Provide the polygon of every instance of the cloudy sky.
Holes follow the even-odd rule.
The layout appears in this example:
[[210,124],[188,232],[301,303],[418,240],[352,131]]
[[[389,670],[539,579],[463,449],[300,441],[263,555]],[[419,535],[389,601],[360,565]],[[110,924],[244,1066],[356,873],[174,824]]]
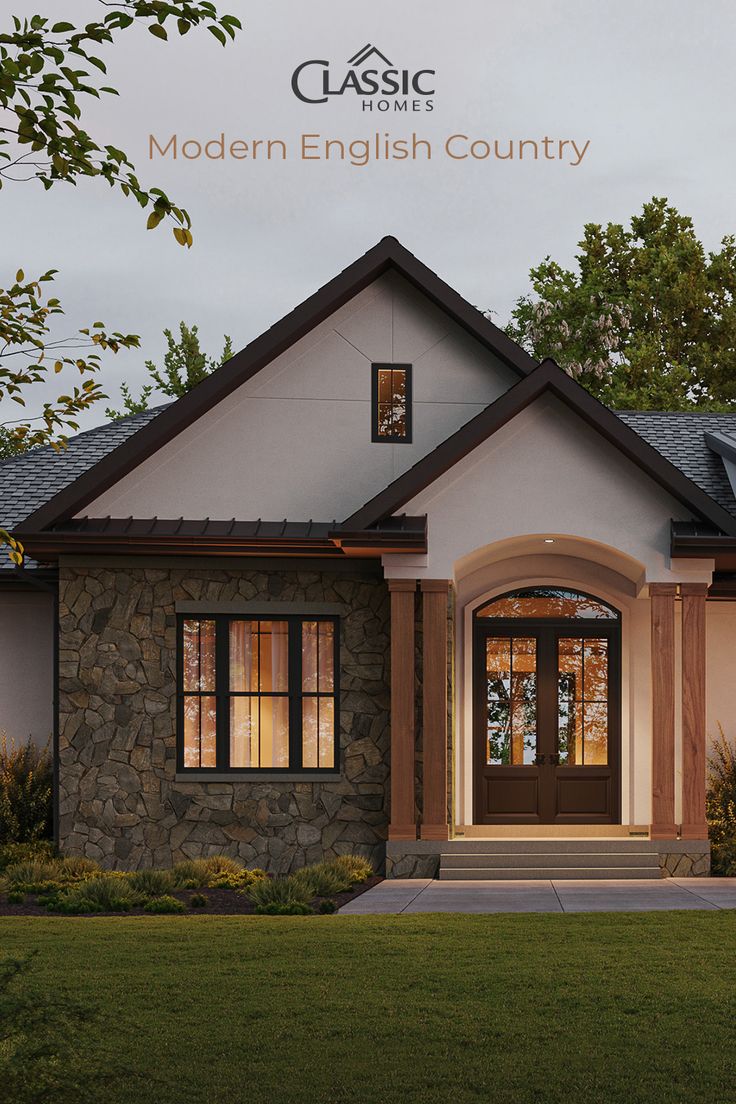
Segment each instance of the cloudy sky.
[[[103,381],[113,397],[122,378],[139,387],[145,358],[161,359],[164,327],[197,322],[209,350],[219,346],[225,332],[241,347],[387,233],[393,234],[469,299],[505,322],[515,299],[528,288],[528,269],[547,254],[570,264],[585,221],[626,220],[652,194],[665,195],[692,218],[707,248],[736,229],[733,184],[736,175],[734,38],[736,6],[728,0],[525,0],[375,0],[369,5],[333,0],[224,0],[221,9],[240,16],[245,29],[226,50],[206,31],[161,44],[144,30],[127,30],[103,55],[120,98],[91,104],[85,121],[93,136],[126,149],[145,184],[161,186],[192,215],[196,245],[188,252],[177,246],[168,231],[147,232],[141,210],[101,184],[60,185],[47,194],[35,183],[7,185],[0,194],[0,257],[5,281],[22,265],[28,275],[54,266],[70,329],[96,319],[142,336],[144,349],[108,360]],[[305,59],[327,59],[337,80],[349,58],[371,42],[398,68],[436,70],[435,111],[378,115],[361,111],[361,99],[348,94],[318,105],[300,103],[291,90],[291,73]],[[299,136],[305,132],[350,141],[379,132],[400,140],[414,133],[432,143],[433,160],[373,162],[365,166],[299,159]],[[457,132],[485,141],[554,138],[591,143],[577,168],[559,160],[452,160],[443,154],[444,139]],[[283,139],[289,150],[288,161],[149,159],[149,138],[207,141],[224,133],[226,140]],[[7,0],[1,20],[45,10],[85,22],[103,12],[96,0]],[[101,405],[84,425],[105,420]]]

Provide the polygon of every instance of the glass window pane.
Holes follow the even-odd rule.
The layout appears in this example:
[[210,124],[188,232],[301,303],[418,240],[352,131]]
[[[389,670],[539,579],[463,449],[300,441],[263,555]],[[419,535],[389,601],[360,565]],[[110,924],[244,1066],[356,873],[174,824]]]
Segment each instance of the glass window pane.
[[216,698],[212,696],[185,696],[184,701],[184,767],[216,767]]
[[263,768],[289,767],[289,701],[287,697],[264,697],[259,698],[260,716],[260,741],[259,766]]
[[326,768],[334,766],[334,744],[335,726],[334,699],[330,697],[323,697],[319,699],[319,767]]
[[568,589],[552,587],[535,587],[512,592],[494,599],[476,612],[478,617],[510,618],[517,617],[542,618],[601,619],[614,620],[618,618],[617,612],[601,600]]
[[280,692],[288,690],[288,622],[268,621],[259,621],[258,625],[259,635],[259,678],[258,689],[262,692]]
[[316,692],[318,688],[318,622],[310,621],[302,623],[302,692]]
[[558,646],[558,748],[561,765],[604,765],[608,759],[608,695],[609,687],[608,640],[604,638],[560,638]]
[[230,665],[229,678],[229,687],[231,691],[252,692],[257,690],[258,666],[258,623],[250,621],[232,621],[229,627]]
[[393,408],[392,404],[378,403],[378,436],[393,436]]
[[230,698],[230,767],[249,768],[258,766],[259,734],[258,697],[243,696]]
[[393,373],[391,369],[378,369],[378,402],[384,404],[391,405],[393,397]]
[[487,638],[486,645],[487,749],[487,765],[519,765],[533,763],[537,749],[536,718],[536,640],[532,638]]
[[329,622],[318,622],[319,657],[319,691],[323,693],[332,693],[334,689],[334,625]]
[[302,760],[304,768],[317,768],[319,764],[319,712],[319,699],[315,697],[304,697],[302,704]]
[[183,625],[183,691],[206,691],[213,692],[215,688],[215,621],[209,620],[186,619]]

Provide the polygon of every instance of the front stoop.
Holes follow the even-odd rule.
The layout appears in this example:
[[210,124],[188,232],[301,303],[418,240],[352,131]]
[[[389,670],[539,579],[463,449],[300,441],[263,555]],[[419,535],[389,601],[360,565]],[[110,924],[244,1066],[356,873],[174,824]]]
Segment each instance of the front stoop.
[[678,840],[654,840],[619,837],[609,838],[496,839],[458,838],[448,841],[388,841],[386,871],[389,878],[438,878],[443,881],[494,880],[559,880],[654,879],[662,877],[707,876],[710,868],[710,850],[708,841]]

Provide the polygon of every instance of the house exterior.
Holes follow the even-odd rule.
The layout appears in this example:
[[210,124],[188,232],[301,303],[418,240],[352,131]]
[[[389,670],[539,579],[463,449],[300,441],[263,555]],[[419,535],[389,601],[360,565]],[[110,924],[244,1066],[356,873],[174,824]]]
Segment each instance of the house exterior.
[[24,568],[0,571],[0,623],[5,643],[0,683],[0,726],[16,737],[53,738],[59,848],[126,870],[224,851],[278,873],[347,851],[359,851],[392,876],[433,876],[442,863],[478,877],[491,854],[508,871],[579,862],[581,875],[612,866],[702,875],[709,869],[705,798],[707,745],[721,724],[728,733],[736,700],[731,664],[736,635],[736,415],[612,413],[550,361],[538,364],[393,238],[386,238],[177,402],[74,437],[65,453],[42,450],[0,463],[0,511],[29,557]]

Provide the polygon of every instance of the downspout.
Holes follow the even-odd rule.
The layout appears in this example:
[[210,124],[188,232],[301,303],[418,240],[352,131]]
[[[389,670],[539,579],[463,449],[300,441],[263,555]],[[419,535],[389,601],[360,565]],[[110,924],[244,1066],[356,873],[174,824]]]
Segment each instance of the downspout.
[[33,577],[33,573],[19,566],[14,569],[16,575],[31,586],[45,593],[51,594],[53,601],[52,634],[52,705],[53,715],[52,738],[52,828],[54,845],[58,850],[59,842],[59,673],[59,634],[58,630],[59,606],[58,581],[55,585]]

